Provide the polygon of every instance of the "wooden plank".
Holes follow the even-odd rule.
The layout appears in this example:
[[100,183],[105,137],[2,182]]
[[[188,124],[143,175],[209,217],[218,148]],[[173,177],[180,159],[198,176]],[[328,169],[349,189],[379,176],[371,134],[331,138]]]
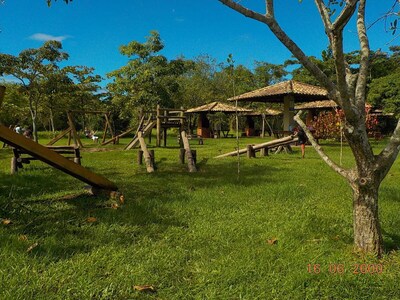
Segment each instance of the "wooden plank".
[[151,122],[147,124],[145,128],[144,127],[143,132],[139,130],[136,137],[125,147],[125,150],[129,150],[133,148],[139,142],[138,137],[138,133],[141,132],[144,139],[151,131],[153,127],[154,128],[156,124],[156,122],[152,121]]
[[111,125],[110,118],[111,113],[109,112],[105,114],[105,118],[106,122],[108,125],[110,133],[112,138],[115,136]]
[[[145,117],[143,114],[142,116],[138,126],[134,137],[127,145],[124,149],[125,150],[129,150],[133,147],[134,147],[137,141],[137,137],[138,133],[142,127],[145,119]],[[147,124],[149,123],[151,119],[151,115],[150,114]]]
[[100,143],[104,143],[104,142],[106,138],[106,134],[109,126],[108,122],[106,122],[105,125],[103,133],[102,142]]
[[189,139],[188,141],[187,135],[185,131],[181,131],[181,135],[184,147],[186,154],[187,161],[188,165],[189,172],[197,172],[197,170],[193,156],[192,152],[190,148]]
[[79,146],[79,147],[83,148],[83,145],[77,133],[74,122],[73,123],[73,118],[71,113],[69,111],[67,114],[69,125],[71,129],[72,139],[73,137],[74,143],[74,144]]
[[102,143],[101,145],[106,145],[116,140],[117,139],[121,138],[135,130],[135,128],[131,128],[126,131]]
[[118,190],[117,186],[112,182],[102,176],[92,172],[78,164],[71,161],[57,153],[21,135],[14,132],[8,128],[0,124],[0,140],[16,148],[22,149],[32,156],[37,158],[46,163],[90,185],[97,188],[115,191]]
[[48,141],[47,145],[52,145],[54,144],[66,135],[71,132],[71,127],[69,127],[63,131],[49,142]]
[[147,148],[147,146],[142,135],[142,132],[139,131],[138,133],[138,137],[141,148],[141,149],[143,152],[143,154],[146,166],[147,172],[150,173],[154,172],[154,167],[151,156]]
[[156,146],[159,147],[160,147],[161,143],[161,118],[160,120],[161,114],[160,107],[161,106],[157,105],[157,112],[156,117],[157,122],[156,131]]
[[[253,148],[256,151],[261,149],[262,148],[269,147],[269,148],[281,145],[282,143],[286,143],[288,144],[296,142],[298,139],[297,137],[289,136],[273,140],[265,143],[254,145]],[[243,148],[245,149],[241,149],[238,151],[234,151],[224,154],[214,157],[217,158],[221,158],[231,156],[235,156],[239,151],[239,154],[244,154],[247,152],[247,148]]]

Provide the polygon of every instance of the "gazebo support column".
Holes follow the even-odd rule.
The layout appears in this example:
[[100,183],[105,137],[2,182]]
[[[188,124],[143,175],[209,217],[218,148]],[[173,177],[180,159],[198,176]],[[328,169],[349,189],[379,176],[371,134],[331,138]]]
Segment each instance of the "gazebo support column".
[[283,130],[286,132],[291,131],[292,127],[294,123],[293,119],[294,115],[294,101],[295,97],[292,95],[285,95],[284,98],[284,102],[283,121]]

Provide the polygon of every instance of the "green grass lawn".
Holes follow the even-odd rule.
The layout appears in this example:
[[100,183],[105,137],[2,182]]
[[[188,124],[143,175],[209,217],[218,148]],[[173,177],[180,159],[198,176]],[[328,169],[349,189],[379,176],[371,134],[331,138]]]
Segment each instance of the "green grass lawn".
[[[400,299],[399,283],[400,279],[400,188],[398,184],[400,165],[397,161],[383,183],[380,192],[380,215],[387,252],[381,260],[354,252],[352,244],[352,197],[350,189],[342,178],[327,167],[309,145],[306,150],[306,159],[300,159],[300,148],[294,147],[294,154],[280,154],[252,159],[241,157],[239,176],[237,158],[213,159],[216,155],[235,150],[236,139],[206,139],[204,145],[192,145],[197,151],[198,173],[188,173],[186,165],[179,164],[179,150],[176,146],[176,140],[171,138],[168,148],[155,148],[157,171],[147,175],[145,167],[136,165],[137,150],[123,151],[123,147],[130,139],[122,139],[120,145],[109,145],[104,148],[114,151],[82,151],[82,164],[115,182],[125,196],[125,205],[118,209],[112,209],[107,199],[90,197],[82,192],[85,184],[40,162],[34,162],[16,175],[9,175],[11,152],[8,148],[0,150],[0,218],[12,220],[11,224],[0,224],[0,299]],[[335,160],[339,161],[341,144],[325,141],[322,146]],[[134,285],[152,285],[156,290],[155,294],[135,291]],[[345,147],[343,151],[343,164],[351,167],[352,161],[349,149]],[[378,266],[384,266],[381,273],[365,274],[364,263],[373,271]],[[241,139],[241,148],[251,143],[261,143],[263,139]],[[343,274],[331,272],[339,263],[345,269]],[[374,149],[378,152],[384,143],[374,142]],[[86,139],[89,148],[96,146]],[[89,222],[89,217],[95,218],[96,222]]]

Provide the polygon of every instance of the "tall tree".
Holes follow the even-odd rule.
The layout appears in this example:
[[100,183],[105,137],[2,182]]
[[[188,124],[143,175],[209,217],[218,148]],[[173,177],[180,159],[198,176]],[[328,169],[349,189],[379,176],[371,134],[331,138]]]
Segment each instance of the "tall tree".
[[[381,256],[383,249],[383,243],[378,211],[378,192],[380,184],[387,174],[398,154],[400,146],[400,121],[398,124],[388,144],[379,154],[375,155],[369,142],[365,122],[366,117],[365,108],[365,103],[367,95],[367,85],[370,60],[370,51],[365,18],[366,0],[327,1],[315,0],[315,4],[321,17],[323,26],[331,47],[335,68],[335,80],[331,79],[318,65],[313,62],[282,28],[275,17],[274,0],[265,0],[265,12],[261,13],[247,8],[233,0],[218,0],[222,3],[245,16],[265,24],[279,40],[293,55],[318,81],[328,91],[329,97],[342,107],[345,115],[345,123],[344,132],[355,159],[355,166],[350,169],[346,169],[336,163],[324,153],[322,149],[315,141],[298,114],[295,119],[302,126],[317,152],[330,167],[346,179],[353,191],[353,215],[354,243],[357,249]],[[360,49],[359,65],[356,72],[352,72],[343,49],[344,44],[343,33],[353,15],[355,16]],[[333,6],[339,12],[334,14]]]
[[176,78],[185,72],[185,63],[180,59],[169,61],[165,56],[158,54],[164,47],[162,41],[158,32],[152,31],[144,43],[133,41],[128,44],[120,47],[120,53],[130,58],[126,65],[117,70],[110,72],[107,76],[113,80],[107,87],[112,94],[114,103],[123,109],[122,114],[129,115],[140,107],[150,109],[154,109],[157,104],[166,107],[174,107],[174,101],[173,96],[177,92],[178,86]]
[[19,84],[6,82],[3,82],[0,84],[6,86],[6,91],[3,103],[0,110],[0,122],[7,125],[17,125],[26,126],[30,119],[30,115],[27,103],[29,102],[22,90],[21,92],[21,87]]
[[288,73],[285,69],[285,65],[276,65],[271,63],[260,61],[256,61],[255,63],[254,74],[255,79],[257,88],[261,88],[273,84],[277,83],[283,80],[286,75],[288,75]]
[[43,97],[40,88],[41,83],[52,74],[59,69],[58,64],[59,62],[68,58],[68,54],[62,51],[62,46],[60,42],[56,41],[47,41],[40,48],[32,49],[28,49],[21,51],[19,55],[15,56],[7,54],[0,54],[0,76],[7,75],[11,75],[20,81],[28,97],[29,109],[31,115],[34,140],[38,142],[37,127],[37,119],[40,102]]

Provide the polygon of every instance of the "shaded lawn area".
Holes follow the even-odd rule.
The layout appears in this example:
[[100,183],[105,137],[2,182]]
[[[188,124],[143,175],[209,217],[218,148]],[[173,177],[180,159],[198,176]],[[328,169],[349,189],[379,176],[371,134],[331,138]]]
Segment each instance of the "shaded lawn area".
[[[0,298],[19,299],[311,299],[399,299],[400,261],[399,253],[400,239],[400,189],[398,185],[400,167],[398,160],[383,183],[380,193],[380,214],[387,252],[381,261],[352,251],[352,213],[351,192],[345,181],[328,168],[311,148],[307,146],[306,159],[300,159],[299,147],[294,147],[294,153],[251,159],[241,158],[239,178],[237,158],[213,159],[216,155],[234,150],[237,142],[233,139],[208,139],[203,146],[192,144],[197,151],[199,172],[191,175],[178,161],[179,150],[171,138],[168,148],[155,148],[158,171],[147,175],[144,166],[136,166],[136,150],[126,151],[121,150],[130,139],[123,139],[118,146],[108,145],[115,151],[101,152],[83,152],[82,164],[116,182],[125,196],[126,204],[120,209],[111,209],[106,199],[95,199],[82,193],[83,183],[39,162],[34,162],[15,176],[8,175],[11,151],[6,149],[0,150],[0,217],[10,219],[13,223],[0,226]],[[384,267],[382,274],[354,274],[353,270],[362,264]],[[338,161],[340,154],[340,145],[334,142],[324,143],[324,149]],[[157,289],[156,293],[135,292],[133,285],[152,285]],[[343,164],[349,167],[352,163],[349,148],[343,148]],[[249,143],[261,143],[261,139],[241,139],[241,149]],[[344,266],[344,274],[330,273],[338,263]],[[319,265],[318,274],[308,272],[309,265]],[[373,142],[377,151],[384,144]],[[88,222],[88,217],[94,217],[96,222]]]

